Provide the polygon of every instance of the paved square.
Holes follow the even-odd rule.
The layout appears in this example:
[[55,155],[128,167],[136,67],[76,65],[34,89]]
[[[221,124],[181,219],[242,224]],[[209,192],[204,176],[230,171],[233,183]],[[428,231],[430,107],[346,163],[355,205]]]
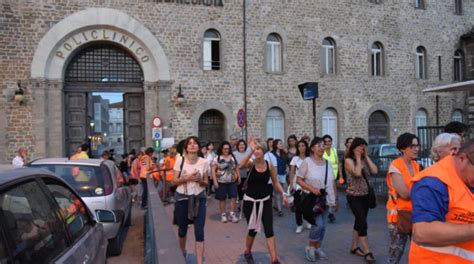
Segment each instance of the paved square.
[[[247,232],[247,226],[244,218],[238,224],[230,223],[221,223],[217,200],[209,199],[208,203],[205,230],[205,264],[246,263],[243,257],[245,236]],[[349,254],[354,218],[346,203],[346,199],[344,194],[340,192],[339,197],[341,204],[340,208],[336,215],[336,223],[332,224],[328,223],[322,248],[329,256],[329,261],[317,261],[321,263],[365,263],[364,258]],[[304,230],[300,235],[295,233],[296,226],[294,214],[288,209],[284,209],[284,216],[280,217],[274,214],[274,230],[277,246],[277,253],[282,263],[309,263],[304,257],[304,248],[308,242],[308,230]],[[385,214],[385,201],[379,201],[377,208],[370,210],[368,220],[368,234],[370,247],[378,263],[384,263],[387,258],[389,239]],[[258,234],[253,247],[253,255],[256,263],[271,263],[263,234]],[[187,248],[188,254],[187,263],[195,263],[194,248],[194,231],[192,225],[188,231]],[[170,222],[174,205],[169,205],[166,209],[168,214]],[[401,262],[407,264],[407,252]],[[176,235],[178,229],[175,227]]]

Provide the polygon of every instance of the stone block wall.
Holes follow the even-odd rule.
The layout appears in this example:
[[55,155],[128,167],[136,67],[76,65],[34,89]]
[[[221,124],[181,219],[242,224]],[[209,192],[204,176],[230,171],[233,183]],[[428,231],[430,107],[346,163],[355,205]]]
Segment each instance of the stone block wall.
[[[333,0],[317,0],[277,1],[247,1],[247,48],[248,134],[265,138],[265,115],[271,107],[280,107],[285,113],[285,136],[312,134],[311,103],[302,100],[296,85],[309,81],[317,81],[320,85],[320,97],[317,101],[317,128],[320,135],[322,114],[326,108],[334,108],[338,114],[339,143],[347,136],[368,136],[368,118],[373,111],[384,110],[391,118],[391,141],[405,131],[415,132],[415,112],[422,107],[428,112],[429,126],[435,123],[435,94],[422,94],[422,89],[453,82],[453,56],[462,35],[472,30],[474,23],[474,2],[464,1],[462,16],[453,14],[452,1],[427,1],[426,9],[415,9],[413,0],[386,1],[376,4],[369,1]],[[170,135],[178,139],[197,133],[195,111],[205,104],[218,106],[221,112],[226,113],[227,133],[238,132],[236,113],[243,105],[243,26],[241,1],[223,0],[223,7],[173,3],[162,1],[96,0],[44,1],[4,0],[0,6],[0,110],[5,117],[0,117],[0,162],[9,160],[19,145],[34,146],[36,140],[41,141],[41,153],[61,153],[60,144],[50,144],[47,130],[38,133],[33,116],[44,107],[35,105],[35,87],[30,87],[27,95],[33,99],[24,106],[15,105],[9,99],[18,80],[28,82],[32,59],[41,38],[56,24],[69,15],[88,8],[106,7],[119,10],[131,16],[150,30],[162,46],[170,65],[171,81],[164,91],[159,90],[158,111],[170,117],[164,121]],[[216,29],[221,35],[222,70],[217,71],[202,71],[202,39],[206,29]],[[270,32],[281,35],[283,46],[283,71],[277,74],[264,72],[265,41]],[[323,75],[320,67],[320,51],[322,40],[329,36],[336,42],[336,75]],[[447,123],[454,108],[468,112],[464,94],[442,93],[441,97],[440,124]],[[384,77],[370,77],[370,47],[375,40],[381,42],[384,48]],[[419,44],[427,49],[427,80],[415,80],[415,49]],[[174,104],[179,84],[187,101],[182,107]],[[438,55],[442,61],[442,81],[438,75]],[[50,92],[45,88],[38,96],[47,96]],[[42,133],[43,138],[35,140],[35,135]],[[56,100],[61,91],[54,91]],[[46,115],[58,113],[39,113]],[[57,82],[62,80],[45,80]],[[151,116],[157,113],[146,113]]]

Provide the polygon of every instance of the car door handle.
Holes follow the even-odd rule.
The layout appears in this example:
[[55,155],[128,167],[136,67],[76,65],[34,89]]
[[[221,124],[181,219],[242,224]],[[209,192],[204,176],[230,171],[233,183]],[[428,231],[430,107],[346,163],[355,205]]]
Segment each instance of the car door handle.
[[90,257],[86,254],[84,259],[83,264],[87,264],[89,261]]

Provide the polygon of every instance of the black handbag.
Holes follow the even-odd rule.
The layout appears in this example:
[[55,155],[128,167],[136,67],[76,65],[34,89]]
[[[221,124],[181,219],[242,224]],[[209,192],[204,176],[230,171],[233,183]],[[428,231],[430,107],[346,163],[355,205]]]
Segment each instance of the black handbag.
[[[323,213],[327,208],[326,193],[325,189],[320,189],[321,195],[317,196],[312,193],[306,193],[302,192],[301,205],[303,212],[303,217],[309,224],[315,225],[315,217]],[[326,161],[325,178],[324,185],[325,187],[327,183],[328,169],[328,161]]]
[[376,197],[375,192],[373,188],[369,183],[367,178],[364,173],[363,176],[367,184],[368,188],[368,208],[373,209],[377,206]]

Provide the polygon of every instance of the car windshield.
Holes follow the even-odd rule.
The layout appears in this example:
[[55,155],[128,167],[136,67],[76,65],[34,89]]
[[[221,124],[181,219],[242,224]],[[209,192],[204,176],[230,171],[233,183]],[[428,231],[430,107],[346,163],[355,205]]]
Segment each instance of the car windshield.
[[111,180],[110,174],[106,166],[71,165],[53,164],[33,164],[32,167],[37,167],[46,169],[54,173],[59,176],[74,188],[78,192],[81,197],[88,197],[105,196],[106,189],[110,188]]
[[398,156],[400,153],[398,149],[397,149],[395,145],[390,145],[388,146],[384,146],[382,149],[382,156]]

